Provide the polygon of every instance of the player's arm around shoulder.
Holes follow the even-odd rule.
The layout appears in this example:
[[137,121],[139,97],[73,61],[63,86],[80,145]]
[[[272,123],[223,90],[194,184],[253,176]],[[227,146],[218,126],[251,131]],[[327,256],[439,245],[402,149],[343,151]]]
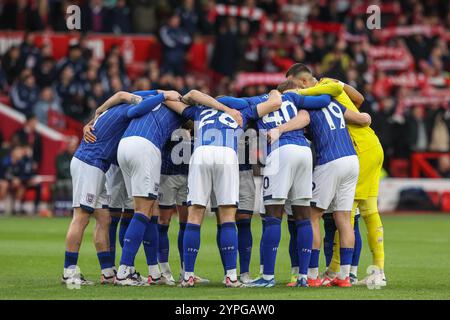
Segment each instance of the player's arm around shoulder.
[[242,128],[243,124],[242,114],[237,110],[230,108],[219,101],[215,99],[209,95],[194,89],[190,91],[182,97],[181,101],[188,105],[193,105],[197,104],[206,106],[223,112],[229,114]]
[[282,102],[282,97],[281,93],[277,90],[271,90],[266,101],[260,103],[256,106],[256,110],[258,115],[258,117],[262,117],[268,114],[277,110],[281,108]]
[[176,91],[166,91],[158,90],[156,95],[149,96],[144,99],[136,105],[132,105],[128,110],[126,115],[130,118],[136,118],[144,115],[145,114],[150,112],[163,102],[166,101],[180,101],[181,95]]
[[309,113],[305,110],[299,110],[296,116],[287,122],[281,125],[276,128],[272,129],[268,132],[268,142],[271,144],[278,140],[281,135],[286,132],[303,129],[310,124],[310,118]]
[[371,116],[367,113],[363,113],[355,112],[351,110],[347,109],[345,109],[344,113],[344,117],[347,123],[359,125],[364,127],[365,126],[370,126],[371,124]]
[[343,93],[344,87],[344,83],[340,82],[341,81],[336,81],[333,79],[325,78],[327,79],[322,79],[318,84],[312,87],[303,89],[299,89],[297,92],[302,95],[307,95],[305,96],[313,95],[313,96],[326,94],[331,96],[332,97],[336,97]]

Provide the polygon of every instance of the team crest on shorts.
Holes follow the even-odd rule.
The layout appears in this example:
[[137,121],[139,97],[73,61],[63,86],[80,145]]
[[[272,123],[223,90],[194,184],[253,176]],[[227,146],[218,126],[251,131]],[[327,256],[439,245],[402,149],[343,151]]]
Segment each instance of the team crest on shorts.
[[94,194],[88,193],[87,192],[86,198],[86,202],[90,204],[92,204],[94,200],[94,196],[95,198]]

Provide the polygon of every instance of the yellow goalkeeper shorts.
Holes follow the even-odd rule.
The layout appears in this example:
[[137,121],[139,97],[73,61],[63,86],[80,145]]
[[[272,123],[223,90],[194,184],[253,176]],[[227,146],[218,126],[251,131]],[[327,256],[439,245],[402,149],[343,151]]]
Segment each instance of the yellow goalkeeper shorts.
[[384,159],[384,153],[381,144],[377,146],[358,154],[360,169],[355,195],[355,200],[365,200],[369,197],[378,197],[379,187],[379,182],[383,163]]

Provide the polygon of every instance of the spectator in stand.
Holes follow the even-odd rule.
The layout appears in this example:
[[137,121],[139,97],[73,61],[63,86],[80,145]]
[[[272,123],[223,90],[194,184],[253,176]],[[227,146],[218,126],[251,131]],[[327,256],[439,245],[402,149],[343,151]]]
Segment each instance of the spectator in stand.
[[2,67],[2,62],[0,58],[0,94],[7,91],[7,90],[9,86],[7,81],[7,77],[5,72],[4,71]]
[[23,62],[20,58],[20,50],[18,46],[12,46],[6,53],[3,58],[2,63],[8,84],[11,85],[20,73],[24,67]]
[[198,28],[199,19],[199,14],[195,6],[195,0],[184,0],[182,5],[176,9],[176,14],[180,17],[181,21],[181,27],[188,31],[191,35],[195,34]]
[[430,122],[423,107],[421,106],[414,106],[409,114],[406,118],[406,122],[408,137],[408,144],[411,151],[427,151],[429,147],[430,135],[431,133]]
[[237,21],[229,19],[223,22],[219,29],[217,36],[216,36],[213,54],[211,64],[212,69],[219,74],[230,77],[234,75],[236,71],[237,62],[239,57],[239,52],[238,37],[237,32],[230,27],[230,24]]
[[42,30],[43,26],[39,15],[37,3],[36,1],[20,0],[14,1],[6,1],[3,5],[2,15],[0,17],[0,24],[2,29],[23,30],[32,30],[30,31]]
[[91,93],[87,98],[86,104],[91,111],[92,112],[94,112],[96,108],[97,108],[106,100],[108,96],[105,93],[102,85],[101,82],[97,81],[98,82],[93,83],[93,89]]
[[68,64],[62,71],[58,82],[55,83],[54,89],[58,96],[61,101],[62,106],[65,115],[69,116],[79,121],[83,122],[85,119],[87,111],[85,107],[82,102],[83,98],[82,86],[80,84],[75,78],[73,68]]
[[36,188],[36,195],[35,208],[36,210],[40,202],[40,185],[36,181],[32,165],[32,149],[28,146],[15,146],[7,156],[3,158],[1,166],[3,168],[0,179],[0,203],[4,203],[0,207],[5,207],[5,202],[8,192],[12,193],[14,202],[13,207],[13,214],[21,214],[24,212],[23,203],[23,196],[28,188]]
[[63,151],[57,156],[55,160],[56,172],[56,180],[52,187],[52,198],[54,202],[55,215],[63,215],[70,214],[72,210],[72,205],[71,201],[72,193],[72,184],[70,170],[70,164],[74,154],[78,146],[78,138],[72,136],[67,142]]
[[329,77],[339,79],[346,82],[346,72],[350,65],[350,56],[345,52],[346,48],[346,41],[339,41],[336,45],[333,51],[325,55],[323,59],[321,69],[321,73]]
[[22,79],[16,82],[11,88],[10,97],[14,108],[28,116],[33,113],[33,104],[37,101],[39,94],[39,90],[36,84],[34,75],[28,69],[23,72]]
[[64,69],[69,66],[73,70],[75,78],[78,80],[81,80],[82,74],[86,69],[86,63],[83,57],[83,53],[81,48],[79,44],[75,44],[70,46],[68,56],[60,61],[57,66],[58,73],[61,74]]
[[[36,116],[39,122],[45,125],[50,125],[48,120],[49,118],[49,112],[55,112],[61,115],[63,114],[63,110],[60,103],[53,90],[51,86],[47,86],[42,89],[40,93],[40,98],[35,104],[33,108],[35,116]],[[53,122],[51,125],[52,126],[56,125]],[[60,123],[57,127],[61,127]]]
[[107,9],[103,5],[103,0],[89,0],[86,5],[82,7],[81,15],[82,23],[82,30],[89,30],[93,32],[99,32],[99,33],[108,31],[108,20]]
[[438,159],[438,171],[440,174],[442,178],[450,178],[450,156],[448,155],[444,155]]
[[45,87],[50,86],[52,85],[56,78],[56,65],[54,59],[50,57],[46,57],[37,65],[34,71],[36,78],[37,85],[41,88]]
[[33,149],[31,151],[32,159],[32,170],[37,171],[40,165],[42,158],[42,140],[40,135],[37,131],[38,120],[35,115],[28,115],[25,122],[23,127],[14,133],[14,135],[22,146],[29,146]]
[[158,21],[156,13],[158,5],[160,1],[152,0],[131,0],[132,16],[132,20],[134,32],[139,33],[154,33],[157,29]]
[[191,36],[184,29],[180,27],[180,16],[173,14],[169,19],[167,24],[163,25],[160,29],[159,33],[163,46],[163,58],[162,71],[165,73],[172,73],[176,75],[184,75],[185,71],[186,57],[186,53],[192,41]]
[[130,17],[130,9],[126,5],[126,0],[118,0],[115,6],[110,10],[109,19],[111,23],[111,27],[110,28],[113,33],[118,34],[129,33],[132,31]]
[[41,53],[39,49],[35,44],[35,37],[33,33],[25,32],[24,39],[19,48],[20,50],[20,60],[23,61],[25,68],[34,69],[39,63],[41,59]]

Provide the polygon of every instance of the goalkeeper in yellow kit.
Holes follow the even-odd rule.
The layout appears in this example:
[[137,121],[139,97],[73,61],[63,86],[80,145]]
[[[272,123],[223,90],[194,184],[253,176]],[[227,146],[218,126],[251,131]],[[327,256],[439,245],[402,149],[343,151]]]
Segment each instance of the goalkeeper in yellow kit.
[[[384,153],[378,138],[371,128],[347,124],[349,132],[359,159],[360,169],[352,213],[352,221],[354,218],[356,209],[359,208],[360,213],[365,222],[368,234],[368,240],[373,259],[373,264],[378,267],[380,280],[379,284],[386,285],[386,280],[384,274],[384,249],[383,228],[377,205],[378,192],[380,175],[384,158]],[[304,95],[315,95],[328,94],[348,109],[358,112],[358,108],[364,99],[360,93],[350,86],[333,79],[324,78],[319,81],[313,77],[311,70],[303,64],[298,63],[291,66],[285,75],[289,79],[295,81],[299,88],[298,93]],[[336,232],[336,237],[334,243],[333,258],[325,276],[332,279],[339,271],[339,267],[340,263],[338,234]],[[365,283],[368,280],[364,279],[361,284]]]

